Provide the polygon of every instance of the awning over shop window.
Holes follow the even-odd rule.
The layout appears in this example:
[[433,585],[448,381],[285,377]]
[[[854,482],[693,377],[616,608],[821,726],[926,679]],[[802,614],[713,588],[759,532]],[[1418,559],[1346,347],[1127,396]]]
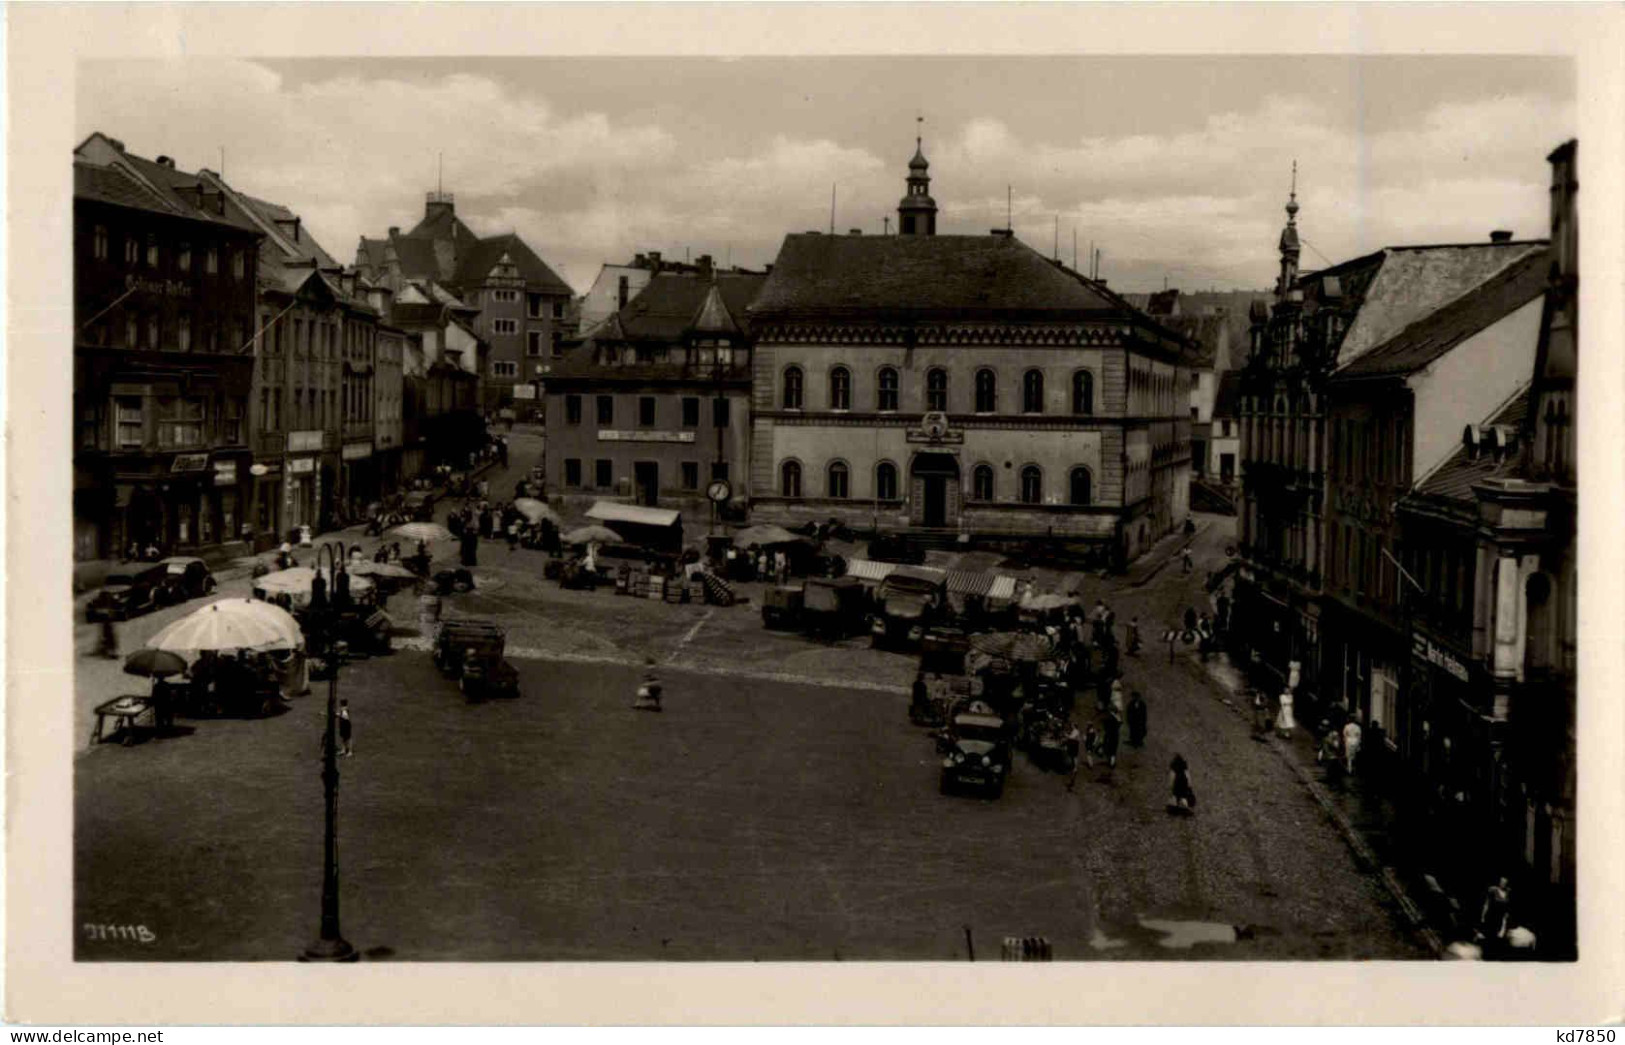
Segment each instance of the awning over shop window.
[[850,559],[847,563],[846,576],[856,577],[860,580],[876,582],[883,580],[896,569],[896,564],[862,559]]

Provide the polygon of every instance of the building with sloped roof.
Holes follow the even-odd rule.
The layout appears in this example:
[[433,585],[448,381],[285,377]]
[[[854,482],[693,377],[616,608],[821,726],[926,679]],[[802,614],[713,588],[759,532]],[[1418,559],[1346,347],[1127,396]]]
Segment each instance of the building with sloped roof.
[[[1333,507],[1328,500],[1330,381],[1347,372],[1351,378],[1381,364],[1363,361],[1369,355],[1399,360],[1407,329],[1435,329],[1418,326],[1512,267],[1546,253],[1545,240],[1519,241],[1500,231],[1481,243],[1388,247],[1315,272],[1301,273],[1295,184],[1279,243],[1280,271],[1272,304],[1255,311],[1241,389],[1242,435],[1238,546],[1242,562],[1236,593],[1236,619],[1245,625],[1239,640],[1254,655],[1260,684],[1274,692],[1291,683],[1304,698],[1353,707],[1367,717],[1374,691],[1380,710],[1397,684],[1399,665],[1344,659],[1347,649],[1332,648],[1321,631],[1329,561],[1328,524]],[[1373,531],[1356,533],[1368,542],[1362,569],[1384,574],[1391,591],[1394,574]],[[1384,446],[1401,445],[1390,428],[1372,425],[1371,432],[1387,432]],[[1503,381],[1488,396],[1497,403],[1512,387]],[[1431,446],[1437,437],[1424,431],[1424,443]]]
[[255,360],[252,352],[261,230],[232,210],[204,173],[183,172],[167,156],[151,160],[129,153],[121,142],[96,132],[74,149],[74,348],[73,548],[79,562],[117,557],[132,547],[199,553],[236,545],[249,507],[251,448],[248,412]]
[[834,517],[860,529],[1011,538],[1045,537],[1085,544],[1118,559],[1135,557],[1187,514],[1190,441],[1189,391],[1194,345],[1104,286],[1040,255],[1004,230],[988,235],[941,235],[918,142],[895,236],[795,234],[786,238],[750,316],[756,344],[750,493],[752,518],[791,525]]
[[676,506],[701,519],[709,519],[713,500],[729,513],[738,513],[744,502],[743,476],[750,460],[750,405],[754,340],[749,310],[767,278],[759,274],[714,273],[659,273],[637,294],[550,368],[546,385],[546,478],[548,494],[570,499],[620,498],[646,506]]
[[373,283],[398,294],[407,282],[441,288],[475,310],[468,325],[490,351],[480,370],[482,406],[488,410],[513,407],[516,400],[533,401],[546,362],[560,353],[577,328],[573,291],[516,232],[480,238],[456,215],[454,194],[438,191],[427,194],[424,218],[406,233],[392,226],[384,238],[359,240],[355,263],[359,272]]

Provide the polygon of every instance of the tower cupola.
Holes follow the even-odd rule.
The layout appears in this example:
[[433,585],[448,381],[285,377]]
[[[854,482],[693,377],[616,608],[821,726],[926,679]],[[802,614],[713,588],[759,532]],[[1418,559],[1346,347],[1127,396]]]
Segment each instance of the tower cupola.
[[[929,164],[923,154],[923,137],[917,134],[915,156],[910,160],[906,195],[901,199],[898,208],[900,234],[932,236],[936,231],[937,205],[929,193]],[[916,124],[923,123],[923,117],[919,117]]]

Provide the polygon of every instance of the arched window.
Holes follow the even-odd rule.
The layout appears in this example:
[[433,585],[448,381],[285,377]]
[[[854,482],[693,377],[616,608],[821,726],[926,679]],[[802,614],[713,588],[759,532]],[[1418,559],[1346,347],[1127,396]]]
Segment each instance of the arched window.
[[833,410],[850,410],[851,386],[850,372],[844,367],[835,367],[829,373],[829,408]]
[[994,496],[994,470],[990,465],[982,464],[975,467],[973,471],[973,499],[977,501],[992,501]]
[[803,374],[801,369],[795,365],[785,368],[783,375],[783,409],[802,409]]
[[880,411],[894,411],[898,410],[899,388],[898,371],[890,366],[880,368],[877,378],[877,406]]
[[893,501],[898,499],[898,474],[896,466],[890,462],[883,461],[877,465],[875,475],[876,499],[882,501]]
[[787,498],[800,498],[802,494],[802,471],[801,466],[798,462],[791,460],[783,462],[781,466],[781,494]]
[[1093,413],[1093,380],[1091,372],[1084,370],[1075,371],[1073,376],[1072,399],[1072,410],[1074,414],[1088,415]]
[[932,368],[926,374],[926,411],[946,412],[948,408],[948,376],[947,371],[941,368]]
[[834,461],[827,468],[827,496],[831,498],[844,499],[849,496],[849,472],[848,467],[844,462]]
[[1023,379],[1023,413],[1043,413],[1044,404],[1043,375],[1041,371],[1034,369],[1026,372]]
[[1020,474],[1020,484],[1021,502],[1028,504],[1042,504],[1042,473],[1037,465],[1029,465],[1022,468]]
[[1091,475],[1087,467],[1077,466],[1070,471],[1070,503],[1079,506],[1086,506],[1091,503],[1092,487]]
[[975,411],[979,413],[991,413],[996,411],[996,404],[997,382],[995,373],[992,369],[984,368],[977,371],[975,377]]

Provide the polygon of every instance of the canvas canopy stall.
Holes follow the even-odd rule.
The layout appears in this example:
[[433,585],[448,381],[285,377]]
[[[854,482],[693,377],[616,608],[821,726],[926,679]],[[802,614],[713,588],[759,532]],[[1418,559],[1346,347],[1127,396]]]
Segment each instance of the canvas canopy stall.
[[618,534],[627,543],[676,555],[682,551],[683,537],[680,513],[675,510],[597,500],[586,514],[587,518],[604,525]]

